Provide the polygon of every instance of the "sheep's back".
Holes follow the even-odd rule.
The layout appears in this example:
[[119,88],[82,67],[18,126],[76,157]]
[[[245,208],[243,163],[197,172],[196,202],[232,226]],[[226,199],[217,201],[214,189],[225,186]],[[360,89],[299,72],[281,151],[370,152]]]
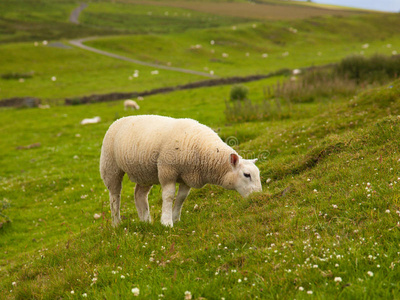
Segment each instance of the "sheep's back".
[[214,131],[192,119],[175,119],[166,117],[151,115],[141,115],[123,118],[115,122],[118,129],[115,134],[114,141],[114,153],[116,162],[121,169],[126,172],[132,181],[142,184],[159,184],[159,171],[168,170],[172,176],[177,176],[178,181],[191,178],[195,181],[200,180],[202,169],[204,166],[204,157],[198,156],[207,149],[220,148],[226,146]]

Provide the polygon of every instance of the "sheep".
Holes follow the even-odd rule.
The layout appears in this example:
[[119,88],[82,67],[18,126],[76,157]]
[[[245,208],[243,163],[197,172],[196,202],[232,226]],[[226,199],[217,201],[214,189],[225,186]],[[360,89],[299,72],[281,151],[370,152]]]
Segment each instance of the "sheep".
[[[151,222],[148,200],[148,195],[153,185],[160,184],[162,189],[162,210],[161,223],[166,226],[171,226],[180,219],[182,205],[189,193],[191,188],[200,188],[207,184],[215,184],[230,190],[236,190],[244,197],[262,190],[259,170],[255,164],[255,160],[247,160],[240,157],[236,151],[222,141],[218,135],[210,128],[192,119],[177,119],[155,115],[140,115],[121,118],[111,125],[105,135],[101,149],[100,164],[100,173],[105,185],[109,191],[112,224],[115,228],[120,222],[120,198],[123,177],[126,172],[131,181],[136,183],[135,192],[135,202],[140,220]],[[173,208],[173,203],[177,182],[180,185]]]
[[98,116],[97,116],[93,118],[87,118],[83,119],[80,123],[82,125],[91,124],[95,124],[100,122],[101,120],[102,119]]
[[124,109],[127,110],[129,108],[135,110],[139,110],[140,108],[140,107],[136,102],[136,101],[129,99],[128,99],[124,101]]

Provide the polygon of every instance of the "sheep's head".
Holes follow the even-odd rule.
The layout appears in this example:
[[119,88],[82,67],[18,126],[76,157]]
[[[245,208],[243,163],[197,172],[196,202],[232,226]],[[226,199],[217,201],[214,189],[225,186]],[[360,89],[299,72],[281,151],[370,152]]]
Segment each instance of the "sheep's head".
[[247,197],[252,193],[262,191],[262,187],[260,179],[260,172],[258,168],[255,164],[256,160],[247,160],[240,157],[237,154],[233,153],[229,157],[232,170],[230,173],[230,183],[232,184],[231,188],[239,192],[243,197]]

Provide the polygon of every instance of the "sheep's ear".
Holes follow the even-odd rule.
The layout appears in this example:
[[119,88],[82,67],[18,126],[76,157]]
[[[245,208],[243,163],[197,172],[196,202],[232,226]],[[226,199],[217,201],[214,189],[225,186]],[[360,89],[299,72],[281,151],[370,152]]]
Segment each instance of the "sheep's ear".
[[235,169],[235,166],[236,168],[239,162],[239,156],[237,154],[233,153],[231,154],[230,155],[230,162],[233,168],[234,167]]
[[249,161],[253,163],[254,164],[258,161],[257,157],[256,159],[250,159]]

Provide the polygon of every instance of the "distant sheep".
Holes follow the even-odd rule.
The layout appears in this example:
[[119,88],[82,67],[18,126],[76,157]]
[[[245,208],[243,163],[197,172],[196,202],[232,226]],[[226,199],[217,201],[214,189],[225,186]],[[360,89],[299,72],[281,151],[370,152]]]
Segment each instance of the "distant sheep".
[[128,108],[135,110],[139,110],[140,108],[140,107],[136,102],[136,101],[129,99],[124,101],[124,109],[127,110]]
[[97,116],[93,118],[87,118],[83,119],[80,123],[81,125],[92,124],[99,123],[101,120],[101,118]]
[[[227,189],[238,191],[245,198],[253,192],[262,190],[259,171],[255,164],[255,160],[246,160],[239,156],[233,149],[223,142],[220,138],[212,129],[191,119],[176,119],[153,115],[142,115],[122,118],[112,124],[105,135],[101,151],[100,164],[101,177],[109,191],[112,220],[112,225],[117,226],[120,222],[120,197],[123,177],[126,172],[131,182],[136,182],[135,195],[135,204],[141,221],[151,221],[147,196],[153,184],[160,184],[162,188],[162,196],[163,200],[161,221],[162,225],[171,226],[180,219],[182,205],[191,188],[200,188],[209,183],[219,185]],[[179,182],[179,189],[173,208],[176,186]]]

